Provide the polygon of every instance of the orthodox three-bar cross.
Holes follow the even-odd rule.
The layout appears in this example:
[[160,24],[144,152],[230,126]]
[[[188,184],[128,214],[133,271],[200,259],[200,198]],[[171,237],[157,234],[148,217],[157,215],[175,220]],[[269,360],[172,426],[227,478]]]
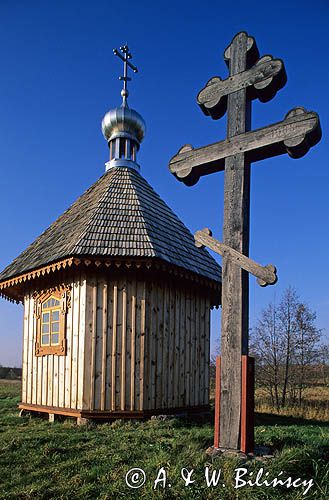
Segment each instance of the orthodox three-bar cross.
[[124,63],[123,68],[124,72],[123,76],[119,76],[119,80],[123,81],[123,88],[121,92],[123,99],[123,103],[125,106],[129,93],[128,94],[127,82],[132,80],[128,75],[128,65],[134,73],[138,73],[138,68],[131,63],[129,59],[132,59],[132,55],[127,44],[120,47],[120,51],[115,47],[113,50],[114,55],[119,57]]
[[250,131],[251,101],[257,98],[264,102],[273,98],[278,90],[286,84],[286,74],[282,60],[266,56],[259,59],[259,53],[254,38],[241,31],[234,38],[223,54],[229,69],[229,77],[225,80],[215,77],[210,79],[205,87],[198,94],[197,101],[203,112],[215,119],[221,118],[227,110],[227,139],[195,150],[191,145],[184,145],[170,161],[169,170],[181,181],[188,185],[194,185],[201,176],[225,169],[224,192],[224,216],[223,243],[213,239],[209,230],[198,231],[195,235],[196,245],[207,246],[223,256],[222,265],[222,309],[221,332],[221,356],[217,358],[216,368],[215,430],[214,446],[248,452],[253,451],[253,394],[254,390],[253,359],[248,356],[249,290],[248,272],[258,277],[258,283],[263,286],[276,283],[276,271],[274,265],[262,266],[249,259],[250,167],[250,163],[285,153],[294,158],[299,158],[321,139],[321,132],[318,115],[300,107],[290,110],[284,120],[264,128]]

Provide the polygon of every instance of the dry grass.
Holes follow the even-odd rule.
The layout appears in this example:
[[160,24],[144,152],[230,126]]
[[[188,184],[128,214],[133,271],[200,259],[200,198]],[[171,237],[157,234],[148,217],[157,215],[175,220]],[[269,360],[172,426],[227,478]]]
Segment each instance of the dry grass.
[[284,408],[279,410],[279,411],[274,408],[266,391],[262,388],[257,388],[255,396],[255,407],[257,412],[262,413],[270,413],[274,415],[280,415],[324,422],[329,422],[329,387],[323,386],[316,386],[305,389],[304,400],[302,406],[294,405],[288,405]]

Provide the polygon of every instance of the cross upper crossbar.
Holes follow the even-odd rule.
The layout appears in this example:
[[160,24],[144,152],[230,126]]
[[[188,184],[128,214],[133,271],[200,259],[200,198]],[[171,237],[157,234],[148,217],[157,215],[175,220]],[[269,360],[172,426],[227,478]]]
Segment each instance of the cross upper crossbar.
[[246,88],[249,99],[260,99],[263,103],[273,98],[278,90],[284,86],[287,80],[284,64],[281,59],[273,59],[272,55],[267,55],[259,59],[252,68],[223,80],[219,77],[214,77],[209,80],[205,87],[199,93],[197,97],[197,101],[203,112],[215,119],[221,118],[225,113],[227,109],[227,98],[230,93]]

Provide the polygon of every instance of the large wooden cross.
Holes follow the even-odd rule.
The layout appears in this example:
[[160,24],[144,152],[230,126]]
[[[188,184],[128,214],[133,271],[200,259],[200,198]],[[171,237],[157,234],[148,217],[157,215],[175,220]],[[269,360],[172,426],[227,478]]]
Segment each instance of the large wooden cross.
[[[240,32],[234,38],[223,54],[229,69],[229,77],[225,80],[215,77],[210,79],[205,87],[198,94],[197,101],[203,112],[215,119],[222,117],[227,110],[227,139],[195,150],[191,145],[184,145],[170,161],[169,170],[181,181],[188,185],[194,185],[201,176],[225,169],[223,244],[213,239],[205,232],[196,234],[196,243],[209,246],[223,255],[221,342],[221,360],[217,363],[216,386],[215,431],[215,446],[228,449],[252,451],[252,439],[246,440],[246,434],[253,434],[253,418],[242,420],[241,415],[253,413],[253,397],[245,386],[248,379],[246,369],[248,358],[249,293],[248,272],[261,272],[260,280],[265,284],[274,284],[276,279],[274,266],[261,267],[249,259],[250,163],[285,153],[294,158],[300,158],[321,139],[321,132],[318,115],[301,107],[290,110],[284,120],[264,128],[250,131],[251,101],[257,98],[264,102],[270,100],[286,84],[286,75],[283,62],[270,56],[260,58],[255,40],[245,32]],[[249,404],[248,411],[243,407]],[[244,433],[241,439],[241,427]]]

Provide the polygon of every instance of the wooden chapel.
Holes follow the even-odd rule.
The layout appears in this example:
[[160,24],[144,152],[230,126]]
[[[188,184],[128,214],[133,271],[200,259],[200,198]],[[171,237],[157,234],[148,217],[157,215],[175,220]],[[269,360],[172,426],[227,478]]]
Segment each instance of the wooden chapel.
[[159,413],[192,412],[208,408],[209,398],[210,309],[220,304],[221,268],[205,249],[197,248],[190,232],[142,176],[136,157],[145,133],[145,124],[142,116],[127,105],[127,66],[134,68],[128,61],[129,49],[125,45],[117,55],[125,61],[123,104],[105,114],[102,124],[102,131],[111,151],[105,173],[69,208],[24,251],[0,273],[0,293],[4,298],[24,304],[22,394],[19,409],[48,413],[50,417],[59,414],[80,418],[142,418]]

